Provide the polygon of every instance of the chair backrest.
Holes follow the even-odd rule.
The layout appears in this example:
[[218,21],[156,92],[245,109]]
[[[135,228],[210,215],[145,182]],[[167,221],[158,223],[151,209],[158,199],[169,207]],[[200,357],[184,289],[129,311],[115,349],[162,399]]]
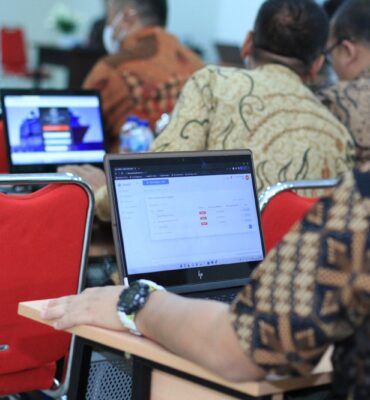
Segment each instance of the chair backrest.
[[[18,381],[24,383],[20,371],[26,372],[63,358],[68,352],[71,337],[18,316],[17,309],[19,302],[58,297],[77,293],[83,286],[87,254],[94,208],[92,191],[80,178],[62,174],[45,174],[40,176],[0,175],[0,184],[14,184],[53,183],[31,194],[22,196],[0,194],[0,257],[1,261],[0,274],[0,346],[4,351],[0,351],[0,398],[7,378],[18,374]],[[54,376],[49,376],[49,383],[51,388]],[[13,381],[15,391],[10,393],[20,392]],[[31,390],[45,388],[36,387]],[[6,387],[9,395],[9,386]]]
[[8,173],[9,171],[8,165],[7,150],[5,142],[4,131],[4,126],[2,121],[0,119],[0,174],[4,173]]
[[261,195],[259,199],[266,252],[267,253],[276,246],[295,224],[303,218],[319,199],[300,196],[292,190],[317,189],[328,189],[333,187],[337,184],[337,180],[323,180],[321,181],[293,181],[280,183],[269,188]]
[[12,74],[21,74],[25,73],[27,64],[27,53],[24,32],[21,28],[5,28],[7,27],[1,29],[0,34],[0,40],[1,56],[2,66],[5,73]]

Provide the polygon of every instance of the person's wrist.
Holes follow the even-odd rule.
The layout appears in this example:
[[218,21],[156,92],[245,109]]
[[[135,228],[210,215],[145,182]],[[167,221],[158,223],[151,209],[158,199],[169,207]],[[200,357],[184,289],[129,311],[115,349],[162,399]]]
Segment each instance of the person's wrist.
[[163,298],[167,295],[166,291],[154,291],[150,296],[144,307],[136,314],[135,321],[137,328],[142,334],[143,336],[150,337],[150,332],[151,320],[155,315],[155,310],[158,310]]
[[125,326],[130,332],[140,336],[142,333],[136,324],[137,315],[146,305],[152,295],[158,291],[164,291],[165,289],[161,286],[151,281],[141,279],[133,283],[128,287],[122,290],[117,305],[117,312],[123,326]]

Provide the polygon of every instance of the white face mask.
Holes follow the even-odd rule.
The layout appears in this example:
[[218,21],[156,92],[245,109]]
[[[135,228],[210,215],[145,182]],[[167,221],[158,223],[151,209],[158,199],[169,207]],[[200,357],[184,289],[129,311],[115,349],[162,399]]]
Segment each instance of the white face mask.
[[123,17],[123,13],[119,13],[121,14],[116,15],[111,25],[107,25],[104,27],[103,34],[103,43],[105,48],[109,55],[110,54],[114,54],[118,52],[120,48],[122,40],[123,40],[125,36],[125,32],[121,31],[117,39],[115,36],[115,32],[116,26]]
[[103,34],[103,41],[104,47],[108,54],[114,54],[118,52],[120,48],[120,42],[116,39],[114,37],[114,29],[111,25],[107,25],[104,27]]

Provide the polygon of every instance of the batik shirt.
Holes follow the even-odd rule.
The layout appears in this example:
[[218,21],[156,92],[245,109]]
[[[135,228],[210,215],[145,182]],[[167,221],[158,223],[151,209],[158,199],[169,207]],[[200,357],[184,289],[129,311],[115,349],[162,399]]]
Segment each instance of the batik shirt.
[[268,186],[282,181],[333,178],[353,167],[354,145],[353,140],[345,127],[323,106],[292,70],[280,65],[269,64],[250,71],[243,69],[210,66],[195,73],[186,85],[177,104],[170,124],[154,143],[152,151],[214,150],[251,149],[254,155],[258,191],[262,192]]
[[152,127],[162,114],[171,112],[184,84],[192,74],[204,65],[197,55],[181,44],[176,38],[159,27],[147,27],[128,37],[123,41],[121,49],[118,53],[104,58],[95,66],[88,76],[84,84],[84,88],[100,90],[102,98],[103,112],[108,136],[107,141],[110,152],[118,152],[118,138],[120,130],[127,116],[134,115],[149,120]]
[[270,252],[265,260],[254,272],[251,281],[238,296],[231,308],[231,316],[232,322],[243,349],[256,363],[268,372],[283,375],[306,374],[310,372],[330,345],[351,337],[370,314],[370,166],[345,175],[331,196],[324,198],[289,232],[278,246]]
[[[249,71],[242,69],[210,66],[199,71],[187,82],[177,103],[169,125],[155,141],[151,149],[156,152],[169,151],[251,149],[253,153],[257,182],[257,188],[260,193],[270,185],[289,180],[308,180],[334,178],[353,167],[354,141],[344,126],[322,105],[308,88],[304,86],[300,77],[286,67],[271,64]],[[105,220],[110,218],[109,202],[106,188],[101,188],[96,199],[96,209],[99,217]],[[304,195],[312,195],[308,190]]]
[[350,81],[343,81],[320,93],[319,97],[325,106],[348,128],[354,139],[356,147],[356,162],[360,164],[370,160],[370,69],[360,75],[356,80]]

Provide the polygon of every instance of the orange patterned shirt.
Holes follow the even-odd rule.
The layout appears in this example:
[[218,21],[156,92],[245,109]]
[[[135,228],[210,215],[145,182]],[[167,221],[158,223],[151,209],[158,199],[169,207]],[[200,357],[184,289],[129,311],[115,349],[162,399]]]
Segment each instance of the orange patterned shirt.
[[118,138],[121,127],[128,115],[136,115],[149,121],[152,127],[162,114],[166,112],[171,112],[181,91],[183,86],[189,77],[197,70],[201,68],[203,64],[199,57],[180,43],[176,38],[159,27],[147,27],[123,40],[120,52],[114,55],[108,56],[99,61],[90,73],[84,83],[84,89],[96,89],[100,91],[102,97],[103,111],[106,126],[108,147],[111,152],[118,152]]

